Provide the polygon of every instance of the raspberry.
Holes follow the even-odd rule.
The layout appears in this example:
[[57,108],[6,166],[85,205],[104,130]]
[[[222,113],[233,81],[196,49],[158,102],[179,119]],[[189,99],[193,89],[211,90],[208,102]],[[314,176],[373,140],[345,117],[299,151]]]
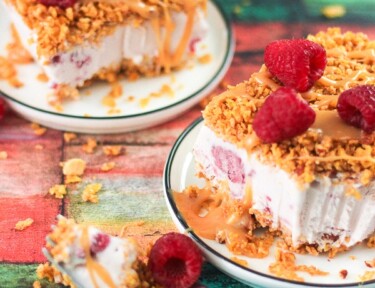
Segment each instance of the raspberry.
[[103,251],[109,245],[110,241],[110,237],[108,235],[101,233],[99,233],[95,235],[90,248],[91,253],[95,254]]
[[368,133],[375,131],[375,86],[367,85],[362,85],[345,91],[339,96],[337,108],[339,115],[344,121],[353,126],[360,128]]
[[41,4],[42,4],[48,7],[51,6],[56,6],[61,8],[64,9],[71,7],[75,4],[77,0],[39,0]]
[[301,134],[304,132],[314,123],[316,114],[306,101],[299,97],[294,89],[285,87],[281,87],[267,98],[262,106],[254,117],[253,128],[260,139],[267,143],[282,141]]
[[158,239],[152,248],[151,251],[148,265],[152,274],[154,279],[160,284],[167,288],[185,288],[190,287],[198,280],[202,268],[203,258],[199,249],[191,239],[183,234],[173,233],[169,233]]
[[211,152],[215,161],[215,165],[227,175],[230,181],[234,183],[245,183],[244,167],[241,159],[234,153],[229,150],[223,148],[219,146],[214,146]]
[[0,120],[4,117],[5,111],[5,101],[0,98]]
[[313,86],[314,82],[321,78],[327,63],[326,56],[326,52],[323,47],[311,41],[302,39],[295,40],[283,40],[275,41],[267,45],[264,58],[265,64],[272,75],[282,82],[285,86],[293,88],[300,92],[304,92],[308,90]]

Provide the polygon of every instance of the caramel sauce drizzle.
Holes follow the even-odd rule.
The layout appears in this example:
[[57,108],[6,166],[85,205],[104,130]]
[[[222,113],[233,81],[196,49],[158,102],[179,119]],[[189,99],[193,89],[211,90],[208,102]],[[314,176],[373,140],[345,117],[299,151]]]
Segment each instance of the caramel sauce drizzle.
[[201,237],[212,240],[215,240],[218,231],[224,231],[226,235],[226,243],[230,245],[229,236],[231,233],[237,235],[237,237],[246,240],[248,231],[247,226],[248,224],[245,218],[249,216],[247,212],[251,206],[252,202],[252,196],[251,189],[247,188],[245,198],[241,204],[243,208],[243,214],[235,213],[229,213],[225,208],[233,206],[228,194],[220,193],[213,194],[209,189],[202,189],[196,197],[192,197],[187,193],[183,192],[183,193],[174,192],[173,195],[174,199],[179,211],[184,217],[189,226],[193,228],[195,233]]
[[90,244],[88,227],[83,227],[82,231],[82,235],[80,241],[84,251],[86,258],[86,268],[88,269],[90,277],[95,287],[97,288],[101,287],[97,284],[96,276],[100,277],[103,281],[108,287],[115,288],[117,287],[115,283],[113,281],[108,271],[101,265],[93,259],[90,253]]

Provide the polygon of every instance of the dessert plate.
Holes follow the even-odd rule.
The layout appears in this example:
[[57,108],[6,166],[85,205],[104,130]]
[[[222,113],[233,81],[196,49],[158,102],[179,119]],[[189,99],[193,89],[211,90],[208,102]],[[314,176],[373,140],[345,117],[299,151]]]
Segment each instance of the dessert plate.
[[[207,260],[223,272],[243,283],[255,287],[289,288],[318,287],[358,287],[375,288],[375,280],[363,282],[358,282],[360,277],[367,271],[371,271],[375,274],[375,269],[368,268],[363,261],[375,259],[375,250],[362,246],[358,246],[351,250],[340,254],[332,259],[328,259],[326,255],[314,256],[296,254],[296,265],[312,265],[321,270],[329,272],[328,276],[310,276],[306,273],[298,272],[298,275],[304,278],[305,282],[300,282],[283,279],[276,277],[269,273],[268,266],[275,261],[274,257],[275,247],[272,247],[270,254],[267,258],[258,259],[235,255],[228,250],[225,245],[199,237],[189,227],[180,213],[174,201],[172,191],[181,191],[188,186],[193,184],[203,187],[205,182],[195,176],[194,161],[192,153],[192,148],[201,126],[203,124],[202,119],[199,119],[188,128],[183,133],[176,142],[169,155],[164,172],[164,192],[168,208],[174,222],[180,231],[188,234],[201,248]],[[232,256],[246,261],[248,265],[245,267],[234,262]],[[340,270],[347,270],[348,274],[345,280],[340,277]]]
[[[96,83],[88,88],[81,91],[81,98],[76,101],[64,101],[62,112],[58,112],[48,104],[47,96],[50,92],[46,83],[38,81],[36,76],[43,71],[34,63],[26,65],[17,65],[18,78],[25,85],[18,89],[11,86],[5,81],[0,80],[0,92],[15,111],[30,120],[55,129],[87,133],[115,133],[131,131],[153,126],[171,119],[196,104],[216,87],[222,79],[230,66],[234,51],[234,42],[230,24],[224,13],[215,2],[208,2],[208,14],[209,31],[207,39],[199,48],[200,55],[211,55],[211,62],[204,64],[197,63],[193,66],[169,75],[152,78],[143,78],[132,82],[123,79],[120,83],[123,87],[123,96],[118,99],[115,114],[111,114],[110,108],[104,106],[101,101],[109,92],[111,88],[107,83]],[[10,22],[4,10],[0,8],[0,55],[6,56],[6,45],[11,41]],[[159,94],[159,97],[149,97],[153,93]],[[162,94],[163,88],[167,87],[167,93]]]

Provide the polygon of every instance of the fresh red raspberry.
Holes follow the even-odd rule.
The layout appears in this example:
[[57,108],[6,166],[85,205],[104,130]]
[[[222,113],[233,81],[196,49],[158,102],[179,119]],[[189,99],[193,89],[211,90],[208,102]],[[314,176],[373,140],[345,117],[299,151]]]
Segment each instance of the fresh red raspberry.
[[158,239],[151,250],[148,265],[155,281],[167,288],[187,288],[192,286],[198,279],[201,273],[203,258],[201,252],[194,242],[187,236],[177,233],[169,233]]
[[71,7],[78,1],[76,0],[39,0],[40,3],[48,7],[51,6],[56,6],[61,8],[64,9]]
[[106,249],[110,242],[110,236],[106,234],[100,233],[99,233],[95,235],[90,248],[91,253],[95,254],[101,252]]
[[4,117],[5,113],[5,102],[4,100],[0,98],[0,120]]
[[264,58],[265,64],[272,75],[282,82],[284,86],[293,88],[300,92],[304,92],[308,90],[313,86],[314,82],[321,78],[327,63],[325,49],[318,44],[308,40],[302,39],[297,39],[295,40],[281,40],[275,41],[267,45]]
[[375,131],[375,86],[369,85],[362,85],[345,91],[339,96],[337,108],[339,115],[344,121],[353,126],[360,128],[368,133]]
[[254,117],[253,128],[259,138],[267,143],[278,142],[292,138],[303,133],[314,123],[316,115],[315,111],[310,107],[308,103],[299,96],[294,89],[286,87],[281,87],[267,98],[262,106]]

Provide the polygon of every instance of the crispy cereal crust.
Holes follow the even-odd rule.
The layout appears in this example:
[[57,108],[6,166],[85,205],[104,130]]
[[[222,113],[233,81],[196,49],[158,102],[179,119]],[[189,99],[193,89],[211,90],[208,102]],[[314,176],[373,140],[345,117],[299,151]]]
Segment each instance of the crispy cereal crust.
[[[266,97],[279,87],[280,83],[272,77],[264,65],[259,72],[252,75],[250,79],[228,90],[212,100],[203,113],[206,125],[215,132],[217,136],[246,149],[250,152],[261,151],[262,161],[276,164],[283,169],[295,175],[304,183],[310,183],[318,176],[330,176],[340,173],[343,179],[352,180],[354,173],[364,185],[374,180],[375,170],[375,133],[367,134],[362,133],[360,139],[335,139],[322,134],[318,129],[310,129],[303,134],[292,139],[278,143],[262,144],[253,131],[252,124],[254,116],[263,103]],[[317,110],[335,110],[339,94],[345,90],[362,84],[375,85],[375,41],[370,41],[365,34],[348,32],[342,35],[340,28],[331,28],[324,32],[319,32],[316,36],[309,35],[308,39],[321,45],[327,50],[327,65],[323,77],[315,83],[311,90],[301,95]]]

